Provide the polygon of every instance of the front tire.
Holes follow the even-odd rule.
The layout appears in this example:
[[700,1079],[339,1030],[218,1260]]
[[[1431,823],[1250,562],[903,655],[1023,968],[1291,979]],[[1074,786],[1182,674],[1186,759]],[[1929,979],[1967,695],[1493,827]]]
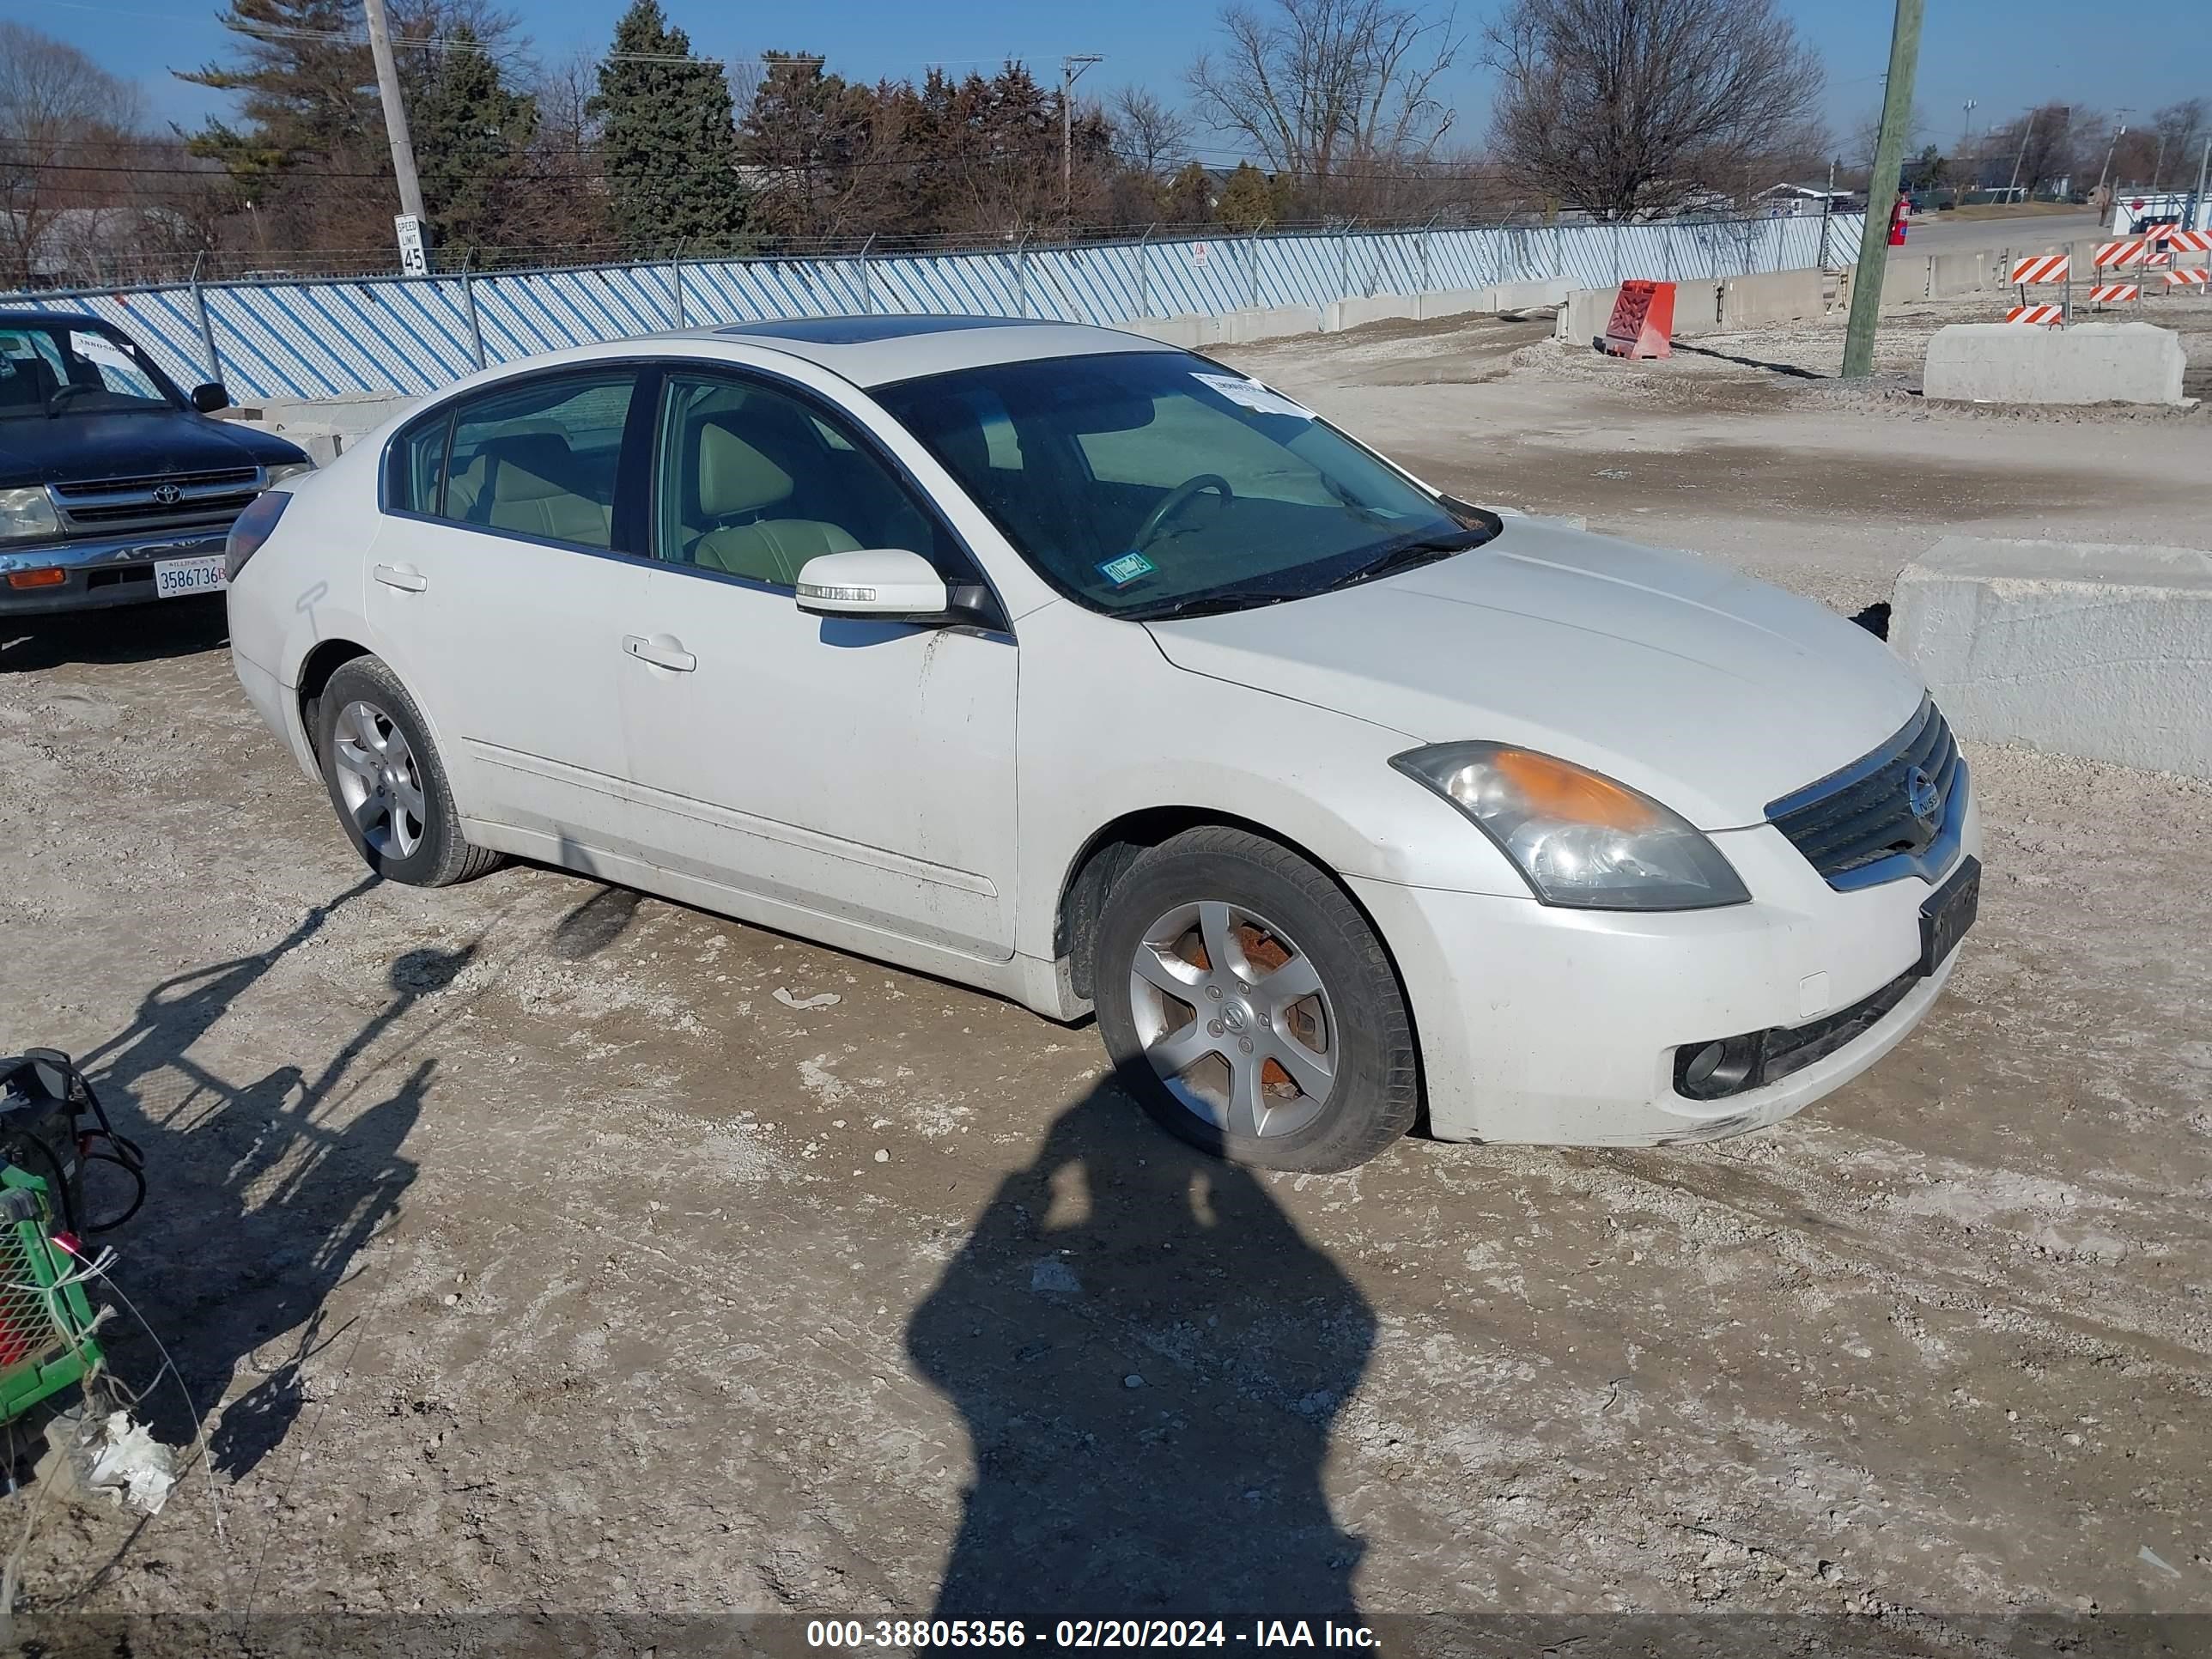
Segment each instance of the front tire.
[[1158,1122],[1192,1144],[1237,1163],[1291,1171],[1334,1172],[1361,1164],[1406,1134],[1419,1109],[1418,1060],[1409,1017],[1395,973],[1373,929],[1328,875],[1279,845],[1240,830],[1209,826],[1188,831],[1141,854],[1111,888],[1099,929],[1091,977],[1101,1031],[1121,1077]]
[[317,745],[326,787],[343,828],[368,865],[380,876],[410,885],[439,887],[477,878],[498,866],[501,855],[471,844],[460,835],[459,814],[445,771],[415,700],[386,664],[371,655],[346,661],[331,677],[316,703]]

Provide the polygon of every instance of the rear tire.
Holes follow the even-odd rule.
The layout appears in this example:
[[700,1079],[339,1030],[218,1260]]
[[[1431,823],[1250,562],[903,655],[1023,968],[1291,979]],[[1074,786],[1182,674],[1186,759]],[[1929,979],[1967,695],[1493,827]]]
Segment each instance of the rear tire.
[[384,878],[417,887],[441,887],[480,877],[502,863],[501,855],[465,840],[447,777],[416,701],[386,664],[372,655],[347,660],[331,677],[315,703],[317,747],[327,789],[346,836],[372,870]]
[[1239,1164],[1291,1171],[1333,1173],[1363,1164],[1405,1135],[1418,1116],[1418,1054],[1399,979],[1379,939],[1348,896],[1325,872],[1278,844],[1242,830],[1212,825],[1183,833],[1137,856],[1107,896],[1091,975],[1101,1031],[1122,1081],[1164,1127],[1197,1146]]

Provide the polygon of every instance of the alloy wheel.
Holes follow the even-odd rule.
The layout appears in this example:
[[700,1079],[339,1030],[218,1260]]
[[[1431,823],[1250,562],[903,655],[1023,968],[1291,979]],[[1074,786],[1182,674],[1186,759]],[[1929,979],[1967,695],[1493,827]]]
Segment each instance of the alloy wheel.
[[426,793],[418,762],[404,733],[386,711],[366,701],[356,701],[342,708],[334,725],[332,748],[340,797],[365,845],[379,858],[399,861],[410,856],[422,846],[428,823]]
[[1284,930],[1257,913],[1225,902],[1208,900],[1177,906],[1146,927],[1130,965],[1130,1004],[1139,1040],[1157,1075],[1184,1108],[1227,1134],[1267,1137],[1291,1134],[1313,1122],[1327,1107],[1340,1055],[1339,1031],[1326,988],[1312,960]]

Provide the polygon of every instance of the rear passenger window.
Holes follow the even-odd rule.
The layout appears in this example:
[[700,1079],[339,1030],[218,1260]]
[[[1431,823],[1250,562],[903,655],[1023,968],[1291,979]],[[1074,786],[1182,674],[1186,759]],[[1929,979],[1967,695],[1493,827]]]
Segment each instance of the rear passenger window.
[[401,510],[434,515],[440,512],[447,445],[453,422],[449,414],[402,437],[396,470],[392,476],[392,506]]
[[469,526],[604,549],[610,546],[621,444],[635,384],[634,372],[621,372],[534,382],[464,404],[453,413],[441,468],[431,452],[446,434],[443,427],[413,437],[404,459],[408,481],[419,510]]

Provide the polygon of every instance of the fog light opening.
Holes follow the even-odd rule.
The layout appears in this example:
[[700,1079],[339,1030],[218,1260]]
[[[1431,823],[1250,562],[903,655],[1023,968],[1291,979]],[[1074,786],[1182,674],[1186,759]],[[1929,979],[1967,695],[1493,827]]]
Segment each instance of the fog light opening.
[[1699,1101],[1722,1099],[1756,1085],[1763,1034],[1753,1034],[1686,1045],[1677,1049],[1674,1073],[1676,1092]]

